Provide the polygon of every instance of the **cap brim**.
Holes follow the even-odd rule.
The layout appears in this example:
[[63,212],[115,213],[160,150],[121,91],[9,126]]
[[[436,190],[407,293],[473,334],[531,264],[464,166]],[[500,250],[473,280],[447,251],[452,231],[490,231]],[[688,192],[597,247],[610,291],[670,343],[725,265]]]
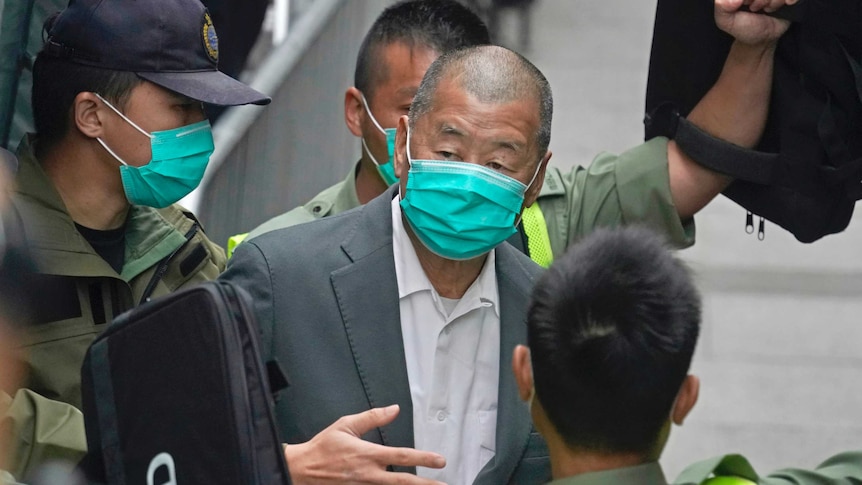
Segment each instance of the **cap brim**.
[[271,98],[234,79],[219,71],[201,71],[199,72],[137,72],[138,76],[146,80],[195,100],[214,105],[229,106],[250,104],[265,105],[271,103]]

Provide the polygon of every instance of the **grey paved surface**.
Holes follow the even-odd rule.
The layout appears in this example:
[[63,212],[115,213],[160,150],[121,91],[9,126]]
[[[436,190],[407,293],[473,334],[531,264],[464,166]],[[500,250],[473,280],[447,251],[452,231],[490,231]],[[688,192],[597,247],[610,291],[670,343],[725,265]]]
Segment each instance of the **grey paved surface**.
[[[765,242],[744,233],[745,211],[722,197],[697,216],[698,243],[682,253],[696,271],[704,286],[705,322],[693,369],[703,380],[700,402],[684,426],[674,430],[662,461],[671,477],[691,461],[731,451],[746,453],[760,471],[787,466],[812,466],[839,449],[862,448],[862,325],[859,321],[862,314],[862,220],[857,216],[848,231],[811,245],[802,245],[775,225],[767,223]],[[552,162],[564,167],[588,163],[599,150],[621,151],[641,141],[644,91],[655,0],[541,0],[533,16],[533,48],[525,53],[547,74],[555,93],[556,107],[551,147],[555,154]]]

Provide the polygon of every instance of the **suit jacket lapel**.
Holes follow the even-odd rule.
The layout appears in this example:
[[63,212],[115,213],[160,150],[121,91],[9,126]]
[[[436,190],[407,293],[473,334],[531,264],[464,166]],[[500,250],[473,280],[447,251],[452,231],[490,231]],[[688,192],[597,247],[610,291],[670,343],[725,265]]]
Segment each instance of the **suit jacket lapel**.
[[500,340],[500,359],[496,445],[495,457],[483,468],[474,483],[479,484],[502,484],[507,483],[525,450],[531,430],[531,420],[526,403],[520,401],[512,369],[512,355],[514,347],[518,344],[525,344],[527,335],[526,316],[533,281],[530,272],[522,268],[522,264],[515,256],[515,249],[505,243],[497,247],[496,264],[501,317]]
[[353,231],[341,246],[352,263],[332,273],[331,280],[355,362],[371,408],[400,404],[400,414],[393,423],[379,430],[382,443],[388,446],[414,447],[412,405],[401,330],[399,301],[392,246],[392,230],[390,206],[394,191],[391,189],[364,207]]

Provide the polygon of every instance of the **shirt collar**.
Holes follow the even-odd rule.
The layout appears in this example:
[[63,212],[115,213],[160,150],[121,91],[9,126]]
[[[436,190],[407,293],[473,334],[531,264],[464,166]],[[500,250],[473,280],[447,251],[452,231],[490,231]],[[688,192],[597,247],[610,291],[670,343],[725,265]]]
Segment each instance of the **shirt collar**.
[[555,480],[547,485],[607,485],[614,484],[637,485],[666,485],[667,483],[661,467],[658,462],[653,462],[635,466],[596,472],[582,474]]
[[[403,222],[400,204],[400,196],[396,195],[392,201],[393,251],[400,300],[414,293],[425,291],[436,292],[422,267]],[[478,277],[468,289],[462,298],[475,299],[492,305],[495,313],[499,319],[499,300],[495,267],[496,251],[492,250],[488,254],[484,265]]]

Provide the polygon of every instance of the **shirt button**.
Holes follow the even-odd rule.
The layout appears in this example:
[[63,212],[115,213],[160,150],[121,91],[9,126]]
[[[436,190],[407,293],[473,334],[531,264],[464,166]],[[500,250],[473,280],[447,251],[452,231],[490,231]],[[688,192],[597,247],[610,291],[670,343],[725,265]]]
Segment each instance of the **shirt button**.
[[437,416],[438,421],[442,422],[445,421],[446,417],[446,413],[443,411],[438,411]]

